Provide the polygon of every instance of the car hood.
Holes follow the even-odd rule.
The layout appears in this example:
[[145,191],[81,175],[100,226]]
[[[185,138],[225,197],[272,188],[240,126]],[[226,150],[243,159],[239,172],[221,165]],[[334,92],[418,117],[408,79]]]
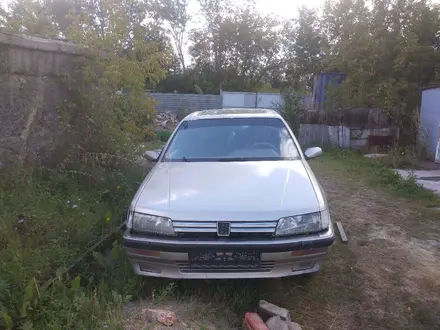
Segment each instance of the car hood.
[[274,219],[284,216],[309,213],[319,211],[319,203],[311,180],[315,180],[312,173],[306,170],[305,164],[300,160],[286,161],[218,162],[166,162],[157,164],[148,176],[139,190],[134,202],[135,211],[145,213],[167,216],[175,220],[241,220],[245,219],[260,220]]

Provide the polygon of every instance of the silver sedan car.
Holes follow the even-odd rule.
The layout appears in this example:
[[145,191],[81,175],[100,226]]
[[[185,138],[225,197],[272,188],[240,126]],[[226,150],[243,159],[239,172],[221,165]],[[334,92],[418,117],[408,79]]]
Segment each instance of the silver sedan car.
[[133,199],[128,212],[124,237],[124,246],[135,271],[139,275],[173,278],[209,279],[282,277],[317,272],[335,238],[325,195],[306,160],[322,154],[321,148],[310,148],[303,153],[289,126],[276,111],[263,109],[223,109],[201,111],[190,114],[181,121],[160,154],[153,151],[146,152],[146,156],[156,163],[143,182]]

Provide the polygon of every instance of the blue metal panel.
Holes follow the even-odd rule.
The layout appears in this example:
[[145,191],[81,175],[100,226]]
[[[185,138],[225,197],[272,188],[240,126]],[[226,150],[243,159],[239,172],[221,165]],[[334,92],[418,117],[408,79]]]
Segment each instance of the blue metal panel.
[[430,156],[434,156],[439,136],[440,112],[440,88],[433,89],[427,89],[422,92],[422,97],[420,117],[419,139],[419,143],[426,147],[427,151]]
[[323,110],[324,104],[327,99],[327,95],[326,94],[327,90],[330,86],[333,87],[337,86],[344,80],[346,75],[342,73],[325,73],[314,76],[313,90],[312,94],[314,105],[315,110]]

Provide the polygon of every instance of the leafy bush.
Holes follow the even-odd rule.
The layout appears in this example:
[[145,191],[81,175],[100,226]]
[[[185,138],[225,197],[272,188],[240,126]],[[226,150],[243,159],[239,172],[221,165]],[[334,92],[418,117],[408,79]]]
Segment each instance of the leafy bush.
[[164,67],[169,59],[169,54],[161,50],[157,42],[146,42],[145,37],[146,29],[142,24],[145,9],[141,1],[130,2],[130,9],[139,8],[139,12],[135,15],[117,1],[110,0],[105,2],[102,20],[103,29],[96,29],[94,22],[94,11],[79,14],[71,13],[69,19],[71,23],[67,29],[67,38],[75,43],[85,54],[77,60],[81,70],[66,77],[74,96],[71,101],[61,107],[62,118],[80,149],[90,152],[117,154],[125,153],[147,137],[154,135],[151,124],[155,113],[154,102],[145,92],[146,83],[153,86],[166,76]]
[[161,141],[163,142],[167,142],[169,139],[172,133],[171,131],[157,131],[156,134],[156,138]]
[[282,113],[285,119],[289,124],[292,130],[293,130],[296,136],[299,132],[300,124],[301,120],[305,112],[305,108],[303,103],[303,99],[301,95],[292,89],[286,89],[282,94],[283,100],[283,104],[277,106],[278,110]]

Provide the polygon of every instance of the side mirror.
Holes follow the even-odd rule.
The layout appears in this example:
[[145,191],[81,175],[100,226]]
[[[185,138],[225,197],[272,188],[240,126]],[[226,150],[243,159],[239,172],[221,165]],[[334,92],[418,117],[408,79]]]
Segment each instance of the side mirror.
[[308,148],[304,153],[307,160],[310,159],[318,157],[322,155],[322,149],[319,147],[311,147],[313,148]]
[[150,151],[146,151],[143,155],[145,158],[151,161],[155,162],[157,161],[159,157],[159,153],[155,151],[149,150]]

